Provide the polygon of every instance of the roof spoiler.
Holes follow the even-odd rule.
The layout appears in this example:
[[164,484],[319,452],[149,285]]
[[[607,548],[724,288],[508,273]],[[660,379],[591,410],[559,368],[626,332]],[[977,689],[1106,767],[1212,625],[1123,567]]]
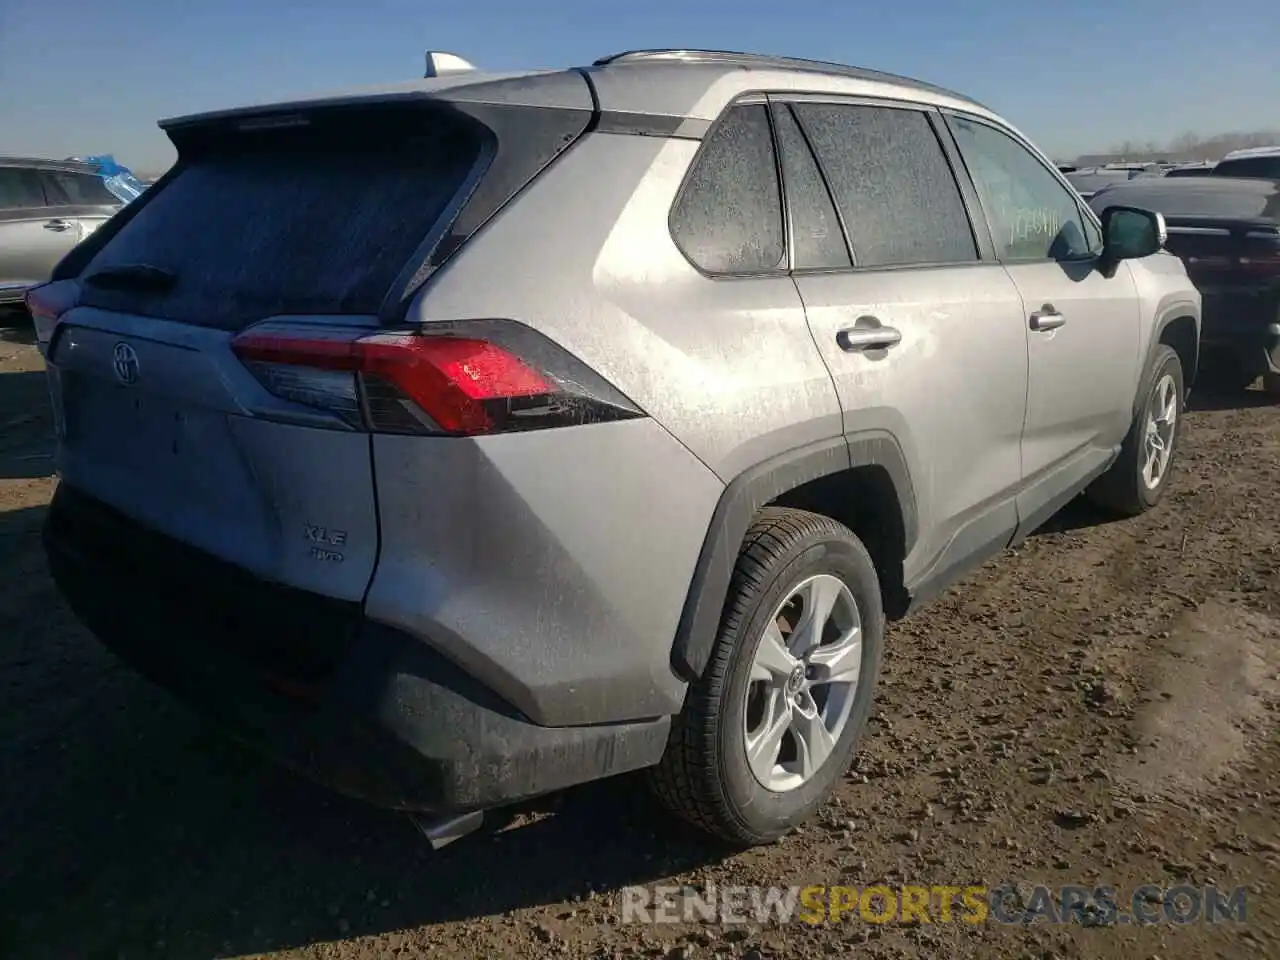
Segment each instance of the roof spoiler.
[[477,70],[473,64],[454,54],[442,51],[427,51],[425,58],[426,63],[424,77],[428,79],[448,74],[468,72]]

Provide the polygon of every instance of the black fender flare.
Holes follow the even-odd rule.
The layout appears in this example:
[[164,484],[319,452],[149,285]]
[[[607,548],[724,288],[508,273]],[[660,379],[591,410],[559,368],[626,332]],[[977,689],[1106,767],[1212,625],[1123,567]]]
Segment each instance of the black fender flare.
[[709,662],[723,613],[735,564],[746,532],[760,509],[781,495],[811,481],[864,466],[882,466],[891,478],[902,513],[908,551],[917,535],[917,509],[907,461],[896,438],[887,431],[874,430],[843,437],[830,438],[787,451],[742,472],[726,486],[715,509],[693,575],[672,647],[671,664],[678,676],[691,683],[700,677]]
[[1150,380],[1151,364],[1155,353],[1161,344],[1164,333],[1172,324],[1184,318],[1192,318],[1196,321],[1197,335],[1195,346],[1195,359],[1190,370],[1183,370],[1185,388],[1189,391],[1196,378],[1196,367],[1199,361],[1200,348],[1199,335],[1199,312],[1192,301],[1185,300],[1177,300],[1163,305],[1160,309],[1147,346],[1139,374],[1138,388],[1134,395],[1132,415],[1137,418],[1151,385]]

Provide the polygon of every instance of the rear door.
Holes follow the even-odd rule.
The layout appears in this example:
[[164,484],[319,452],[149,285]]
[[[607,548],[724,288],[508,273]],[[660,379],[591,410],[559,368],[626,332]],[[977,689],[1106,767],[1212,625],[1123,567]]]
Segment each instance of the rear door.
[[40,170],[41,181],[47,201],[59,217],[74,220],[77,234],[77,242],[90,235],[121,207],[122,203],[109,191],[101,178],[93,174],[53,169]]
[[179,170],[166,184],[145,194],[88,243],[76,272],[80,303],[60,317],[47,350],[59,429],[57,464],[64,482],[141,524],[269,579],[344,600],[361,600],[376,561],[378,542],[369,434],[359,427],[360,395],[349,370],[243,363],[232,349],[238,333],[282,331],[314,342],[376,330],[379,307],[473,170],[482,145],[473,130],[403,111],[354,112],[268,131],[203,133],[179,152]]
[[904,563],[907,586],[948,575],[950,569],[1005,547],[1017,524],[1015,495],[1022,476],[1020,449],[1027,381],[1026,333],[1017,289],[997,262],[982,257],[980,240],[928,109],[905,104],[805,99],[775,102],[774,113],[791,211],[795,253],[794,274],[813,334],[835,380],[848,436],[889,433],[901,447],[911,471],[922,537]]
[[39,177],[35,169],[19,166],[0,166],[0,301],[20,299],[21,292],[31,285],[48,280],[56,264],[79,241],[76,220],[61,218],[47,206]]
[[1019,497],[1023,526],[1034,526],[1046,519],[1113,457],[1129,428],[1141,357],[1141,316],[1136,285],[1127,263],[1105,271],[1100,260],[1102,241],[1100,229],[1059,175],[1010,133],[978,118],[949,114],[947,121],[986,214],[997,253],[1021,294],[1029,339],[1029,378],[1022,458],[1027,490]]

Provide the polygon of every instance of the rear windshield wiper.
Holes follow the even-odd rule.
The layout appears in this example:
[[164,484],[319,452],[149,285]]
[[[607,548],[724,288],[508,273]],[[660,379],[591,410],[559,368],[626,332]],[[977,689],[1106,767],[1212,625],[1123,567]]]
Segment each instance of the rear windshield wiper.
[[111,265],[100,268],[84,278],[85,283],[104,288],[163,291],[171,287],[177,280],[176,274],[167,269],[151,265],[138,263]]

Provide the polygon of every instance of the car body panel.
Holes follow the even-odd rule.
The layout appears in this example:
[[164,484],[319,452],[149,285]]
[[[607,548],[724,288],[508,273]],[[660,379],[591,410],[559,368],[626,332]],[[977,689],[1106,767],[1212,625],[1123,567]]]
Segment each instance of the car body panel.
[[418,637],[479,678],[536,724],[573,725],[651,718],[678,712],[685,686],[670,670],[670,647],[707,524],[724,485],[654,421],[649,419],[472,440],[380,436],[373,439],[382,530],[381,558],[366,603],[367,616]]
[[[587,363],[652,416],[725,482],[777,453],[842,434],[841,412],[831,379],[808,334],[803,305],[792,279],[784,276],[728,280],[706,278],[685,259],[669,235],[668,213],[698,144],[688,140],[591,133],[539,179],[538,186],[505,211],[442,269],[407,318],[414,323],[474,316],[508,317],[527,323]],[[548,223],[558,219],[581,225],[555,246],[538,243]],[[508,264],[502,285],[491,283],[493,263]],[[605,168],[610,177],[592,175]]]
[[48,279],[54,267],[81,239],[80,228],[74,217],[60,217],[60,211],[47,207],[27,207],[0,210],[0,300],[18,302],[29,288]]
[[[816,342],[833,376],[844,413],[846,434],[880,429],[893,437],[903,451],[914,492],[922,535],[904,562],[904,576],[909,584],[936,562],[965,527],[975,523],[999,540],[1001,527],[1009,534],[1017,523],[1012,496],[1023,478],[1020,451],[1027,387],[1027,333],[1017,289],[999,263],[947,267],[802,275],[797,280]],[[838,333],[868,314],[902,333],[902,341],[889,350],[848,353],[838,345]]]
[[[1011,264],[1006,267],[1022,295],[1028,317],[1050,305],[1067,321],[1061,328],[1045,331],[1030,331],[1029,350],[1030,381],[1022,446],[1024,479],[1031,481],[1046,470],[1081,455],[1087,460],[1112,456],[1129,428],[1129,402],[1137,381],[1143,334],[1137,291],[1128,264],[1123,264],[1110,276],[1100,271],[1096,262]],[[1080,371],[1089,370],[1090,390],[1080,390]]]

